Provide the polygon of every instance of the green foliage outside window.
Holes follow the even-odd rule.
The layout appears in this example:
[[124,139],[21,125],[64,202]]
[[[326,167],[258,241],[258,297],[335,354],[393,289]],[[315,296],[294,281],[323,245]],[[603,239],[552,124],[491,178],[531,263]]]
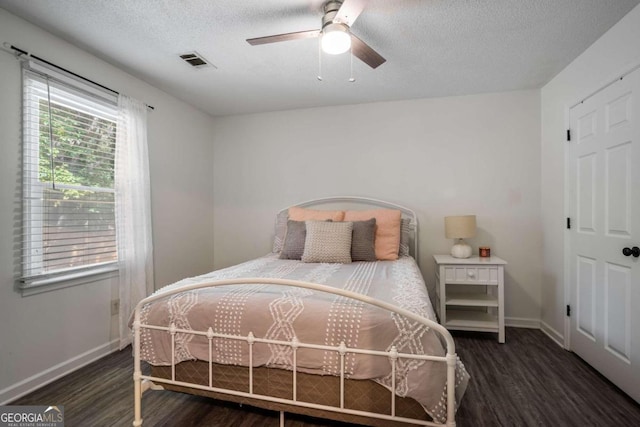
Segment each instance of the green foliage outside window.
[[[38,177],[40,182],[52,185],[43,189],[43,220],[42,225],[43,271],[53,270],[116,260],[114,209],[114,163],[116,123],[69,107],[41,100],[39,104],[39,144]],[[78,185],[85,188],[73,188]]]
[[[40,123],[39,180],[43,182],[105,188],[114,188],[114,160],[116,123],[57,104],[51,103],[51,130],[49,126],[50,118],[46,100],[41,100],[40,105]],[[53,136],[53,143],[50,142],[50,129]]]

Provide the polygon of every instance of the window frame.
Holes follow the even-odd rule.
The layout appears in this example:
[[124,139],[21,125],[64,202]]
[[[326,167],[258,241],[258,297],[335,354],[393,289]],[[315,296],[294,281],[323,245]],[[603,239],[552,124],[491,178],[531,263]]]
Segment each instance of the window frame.
[[[72,267],[60,268],[43,273],[44,263],[44,242],[42,221],[33,220],[43,214],[42,207],[36,202],[43,199],[45,189],[49,188],[93,191],[103,193],[113,193],[115,206],[115,185],[111,188],[60,183],[51,184],[40,180],[40,113],[37,114],[38,120],[28,120],[30,108],[39,110],[41,100],[45,98],[49,108],[54,104],[62,105],[73,110],[117,122],[117,97],[72,76],[32,60],[23,62],[22,77],[23,128],[22,175],[22,239],[20,276],[18,280],[18,287],[24,296],[85,283],[110,277],[118,270],[118,250],[116,241],[115,260]],[[47,89],[48,82],[55,82],[57,88],[67,92],[62,96],[51,96],[51,91]],[[42,94],[44,89],[46,99]],[[115,163],[112,171],[115,173]]]

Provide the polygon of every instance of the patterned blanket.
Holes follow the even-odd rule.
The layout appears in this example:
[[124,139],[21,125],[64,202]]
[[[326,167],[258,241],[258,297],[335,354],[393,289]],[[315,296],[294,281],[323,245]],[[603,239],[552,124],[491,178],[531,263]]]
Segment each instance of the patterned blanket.
[[[400,315],[348,298],[306,289],[274,285],[223,286],[179,293],[146,305],[143,309],[141,319],[143,324],[167,326],[174,322],[177,328],[205,331],[211,326],[215,332],[246,336],[250,331],[257,337],[279,340],[290,340],[295,336],[300,342],[337,346],[342,342],[348,347],[387,351],[394,345],[399,352],[444,356],[446,352],[442,342],[435,332]],[[360,262],[349,264],[317,264],[278,259],[275,253],[234,266],[181,281],[158,290],[158,295],[187,285],[225,279],[251,277],[292,279],[322,284],[366,295],[400,307],[430,319],[436,319],[423,279],[413,257],[402,257],[396,261]],[[418,401],[435,421],[446,422],[446,363],[400,359],[397,364],[396,395],[410,397]],[[391,363],[387,357],[347,354],[345,358],[345,378],[370,379],[391,388]],[[337,352],[299,348],[297,355],[298,371],[323,375],[340,375],[340,358]],[[171,365],[171,341],[168,332],[141,329],[141,358],[154,365]],[[292,370],[292,351],[290,347],[270,344],[254,344],[253,365]],[[249,366],[247,343],[238,341],[214,338],[212,359],[214,363]],[[206,338],[187,334],[176,334],[175,343],[176,363],[186,360],[209,360],[208,342]],[[459,359],[456,371],[456,399],[459,403],[470,377]]]

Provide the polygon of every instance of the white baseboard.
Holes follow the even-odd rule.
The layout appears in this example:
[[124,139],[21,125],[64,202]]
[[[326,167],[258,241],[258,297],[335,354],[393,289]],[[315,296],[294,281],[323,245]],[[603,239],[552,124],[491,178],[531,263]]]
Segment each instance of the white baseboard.
[[537,329],[541,329],[540,320],[536,319],[522,318],[509,317],[505,317],[505,326],[522,328]]
[[565,348],[564,343],[564,336],[549,325],[546,322],[542,321],[540,323],[540,329],[550,338],[561,347],[564,349]]
[[118,350],[119,340],[116,339],[56,365],[4,389],[0,391],[0,405],[5,405],[25,395],[70,373]]

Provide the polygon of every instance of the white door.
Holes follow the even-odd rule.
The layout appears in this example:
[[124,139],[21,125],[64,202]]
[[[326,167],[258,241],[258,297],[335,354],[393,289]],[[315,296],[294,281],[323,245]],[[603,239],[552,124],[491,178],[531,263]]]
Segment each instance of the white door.
[[640,245],[640,69],[632,73],[584,101],[570,110],[571,134],[566,161],[567,171],[568,208],[571,221],[569,244],[569,269],[571,290],[570,344],[572,350],[640,403],[640,259],[637,252]]

